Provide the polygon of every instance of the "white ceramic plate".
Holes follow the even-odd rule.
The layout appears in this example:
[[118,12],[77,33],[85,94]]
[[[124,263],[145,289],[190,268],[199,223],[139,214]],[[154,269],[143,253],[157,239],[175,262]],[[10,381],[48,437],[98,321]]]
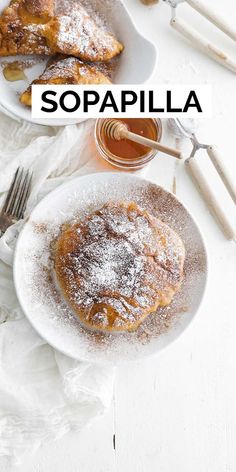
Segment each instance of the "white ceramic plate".
[[[157,63],[157,48],[140,34],[134,24],[128,11],[121,0],[110,0],[109,8],[107,8],[107,2],[100,0],[91,0],[91,4],[96,3],[96,7],[106,19],[112,30],[125,46],[125,50],[120,56],[114,81],[115,83],[126,84],[136,84],[143,83],[150,79],[153,73]],[[0,67],[0,87],[1,91],[0,98],[0,105],[14,115],[22,119],[36,123],[48,125],[57,126],[75,123],[75,120],[48,119],[40,120],[33,120],[31,117],[31,110],[23,106],[19,101],[19,93],[26,89],[29,83],[41,74],[47,61],[44,61],[25,71],[28,78],[28,82],[20,81],[12,83],[5,80],[2,71]],[[1,0],[0,12],[9,2],[9,0]],[[3,58],[4,62],[7,59]]]
[[[207,273],[207,261],[205,248],[200,231],[187,210],[173,195],[162,188],[142,179],[126,174],[99,173],[78,178],[56,189],[37,205],[24,227],[17,244],[14,262],[14,279],[18,298],[24,312],[38,333],[56,349],[76,359],[113,364],[144,357],[156,353],[178,337],[192,320],[197,311],[205,289]],[[71,219],[77,214],[81,216],[85,213],[100,207],[109,200],[119,200],[134,201],[172,227],[182,237],[186,250],[186,260],[184,270],[184,281],[181,289],[170,306],[160,310],[148,317],[135,333],[98,335],[82,327],[78,319],[64,302],[53,281],[50,245],[58,233],[62,223]]]

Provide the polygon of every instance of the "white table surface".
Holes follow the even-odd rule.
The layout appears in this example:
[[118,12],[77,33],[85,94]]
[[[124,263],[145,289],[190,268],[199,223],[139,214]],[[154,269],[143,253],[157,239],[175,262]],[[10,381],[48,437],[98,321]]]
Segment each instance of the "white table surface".
[[[175,174],[177,185],[177,195],[187,206],[198,222],[205,237],[209,256],[209,282],[204,302],[194,322],[176,342],[156,357],[117,368],[114,396],[114,400],[109,412],[80,434],[69,434],[57,442],[46,445],[33,456],[26,458],[20,467],[11,467],[2,463],[0,472],[186,472],[234,472],[236,468],[236,293],[236,244],[226,241],[185,172],[182,162],[177,165],[174,160],[168,157],[160,156],[148,169],[147,177],[171,190]],[[222,148],[225,164],[236,179],[235,131],[236,77],[196,51],[176,34],[168,25],[170,13],[168,6],[162,2],[154,7],[144,7],[136,0],[125,0],[131,11],[135,21],[143,33],[158,44],[160,51],[159,65],[154,78],[155,82],[196,83],[212,83],[214,87],[214,118],[201,124],[199,130],[199,137],[204,141],[213,142]],[[185,6],[181,6],[183,15],[236,57],[236,49],[234,44],[195,15]],[[217,182],[217,177],[202,155],[198,157],[228,214],[234,219],[236,228],[236,210],[232,206],[223,189]],[[236,26],[235,0],[205,0]],[[171,139],[166,132],[165,139],[171,143]],[[116,446],[112,445],[114,434]]]

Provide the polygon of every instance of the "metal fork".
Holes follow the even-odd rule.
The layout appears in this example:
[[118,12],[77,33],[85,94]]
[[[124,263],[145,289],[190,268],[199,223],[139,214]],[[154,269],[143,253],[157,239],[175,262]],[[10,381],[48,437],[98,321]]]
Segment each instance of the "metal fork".
[[28,170],[25,172],[24,168],[18,167],[15,174],[8,192],[2,209],[0,213],[0,237],[4,234],[8,227],[12,225],[24,217],[27,202],[30,192],[33,173]]

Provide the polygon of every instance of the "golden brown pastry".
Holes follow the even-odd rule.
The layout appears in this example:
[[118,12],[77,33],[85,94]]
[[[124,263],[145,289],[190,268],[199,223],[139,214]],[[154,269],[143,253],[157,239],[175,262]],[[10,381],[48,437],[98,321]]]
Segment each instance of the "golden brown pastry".
[[175,294],[180,288],[183,276],[183,268],[185,253],[183,243],[177,234],[169,227],[140,208],[134,203],[108,203],[99,210],[93,213],[81,222],[64,227],[55,245],[55,252],[54,257],[56,278],[64,297],[84,325],[91,329],[112,332],[134,330],[142,323],[149,314],[164,306],[170,304]]
[[52,61],[50,61],[42,75],[39,78],[34,80],[27,90],[21,94],[20,99],[21,103],[28,106],[31,106],[31,86],[34,84],[102,84],[111,83],[109,79],[100,71],[95,66],[84,63],[76,58],[72,57],[59,56]]
[[40,34],[40,27],[51,19],[50,18],[49,1],[39,0],[41,1],[19,0],[12,0],[9,6],[5,8],[0,18],[0,56],[11,56],[20,54],[25,55],[38,54],[49,55],[54,52],[47,45],[46,38]]
[[59,0],[57,4],[56,14],[53,19],[44,26],[43,36],[46,37],[48,45],[59,53],[76,56],[85,61],[100,61],[105,62],[120,54],[123,50],[123,46],[113,35],[97,25],[93,18],[92,19],[84,7],[80,4],[78,0]]
[[5,56],[21,54],[42,54],[47,55],[58,53],[69,55],[73,55],[87,61],[107,61],[119,54],[123,49],[123,45],[117,41],[113,35],[107,32],[93,20],[78,0],[12,0],[9,6],[5,9],[0,17],[0,56]]

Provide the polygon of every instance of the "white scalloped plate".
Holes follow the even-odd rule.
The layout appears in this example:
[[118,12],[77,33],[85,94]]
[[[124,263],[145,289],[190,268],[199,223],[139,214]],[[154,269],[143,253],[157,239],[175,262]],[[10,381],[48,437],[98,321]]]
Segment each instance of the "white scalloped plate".
[[[38,333],[56,349],[73,358],[96,362],[113,364],[145,357],[158,352],[177,338],[188,326],[197,312],[205,290],[207,274],[207,260],[205,246],[200,232],[191,215],[175,196],[162,188],[147,181],[127,174],[100,173],[77,178],[53,191],[37,205],[24,227],[18,240],[14,262],[14,278],[17,295],[23,311]],[[160,310],[148,317],[135,333],[97,335],[82,327],[78,319],[64,302],[53,281],[50,257],[51,253],[50,246],[61,224],[74,216],[100,207],[109,200],[119,200],[134,201],[172,227],[181,237],[186,247],[186,260],[184,268],[184,281],[181,289],[170,306]]]
[[[135,26],[127,9],[121,0],[110,0],[110,5],[108,9],[102,0],[91,0],[91,3],[96,1],[96,7],[107,20],[108,23],[118,38],[122,41],[125,46],[125,50],[120,57],[118,64],[114,82],[122,84],[136,84],[143,83],[150,79],[155,69],[157,63],[158,55],[156,46],[142,36]],[[38,64],[26,71],[28,82],[20,81],[12,83],[5,80],[2,71],[0,67],[0,87],[1,91],[0,98],[0,105],[9,112],[19,118],[39,124],[56,126],[60,126],[81,121],[81,120],[50,119],[38,120],[31,119],[31,110],[23,106],[19,101],[19,93],[26,89],[29,83],[41,74],[45,66],[46,61]],[[9,0],[2,0],[1,4],[0,11],[9,3]],[[19,59],[23,56],[18,56]]]

